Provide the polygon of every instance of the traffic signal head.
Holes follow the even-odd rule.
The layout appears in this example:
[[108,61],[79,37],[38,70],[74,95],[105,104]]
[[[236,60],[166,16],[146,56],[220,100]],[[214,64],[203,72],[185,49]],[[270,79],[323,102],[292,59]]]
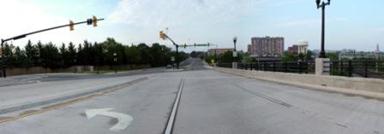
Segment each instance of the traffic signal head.
[[69,23],[70,31],[72,31],[74,30],[74,24],[72,20],[70,20],[70,25]]
[[92,19],[87,19],[86,23],[88,24],[86,25],[92,25],[93,21]]
[[160,31],[159,35],[160,33],[160,38],[164,40],[166,40],[167,36],[163,31]]
[[95,16],[94,15],[92,19],[93,23],[93,26],[96,27],[97,27],[97,17]]

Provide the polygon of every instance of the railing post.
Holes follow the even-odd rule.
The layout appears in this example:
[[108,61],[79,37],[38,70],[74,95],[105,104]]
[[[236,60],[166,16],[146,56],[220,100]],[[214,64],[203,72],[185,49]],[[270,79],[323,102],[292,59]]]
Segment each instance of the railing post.
[[276,72],[276,63],[274,62],[272,63],[273,67],[273,72]]
[[299,61],[299,72],[301,75],[302,71],[302,63],[303,62]]
[[344,75],[344,64],[342,60],[340,62],[340,72],[343,77]]
[[284,72],[288,72],[288,63],[284,62]]
[[364,62],[364,77],[366,77],[367,79],[368,75],[368,62],[366,59]]
[[351,77],[352,77],[352,60],[349,60],[348,63],[348,76]]

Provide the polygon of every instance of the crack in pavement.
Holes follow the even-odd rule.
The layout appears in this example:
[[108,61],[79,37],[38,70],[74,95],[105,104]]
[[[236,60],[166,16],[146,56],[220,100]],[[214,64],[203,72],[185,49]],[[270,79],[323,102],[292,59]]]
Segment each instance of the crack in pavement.
[[244,91],[256,96],[261,97],[259,98],[263,98],[273,103],[281,105],[288,108],[292,107],[293,105],[290,104],[278,99],[265,95],[261,93],[255,92],[241,86],[237,84],[234,85]]

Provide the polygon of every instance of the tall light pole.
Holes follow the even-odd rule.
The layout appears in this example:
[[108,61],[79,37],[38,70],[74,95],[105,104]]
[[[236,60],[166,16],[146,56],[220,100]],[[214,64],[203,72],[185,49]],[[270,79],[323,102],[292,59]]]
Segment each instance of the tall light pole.
[[325,24],[325,7],[328,5],[330,5],[330,0],[329,0],[326,2],[320,0],[316,0],[317,7],[318,9],[321,8],[322,12],[322,22],[321,37],[321,49],[320,53],[319,58],[326,58],[324,47],[324,42],[325,30],[324,31]]
[[237,37],[234,37],[233,39],[234,47],[233,58],[234,56],[234,61],[237,62],[237,56],[238,58],[237,54],[236,45],[237,41]]
[[236,49],[237,37],[234,37],[233,40],[234,46],[233,57],[232,68],[237,68],[237,59],[238,55],[236,51]]

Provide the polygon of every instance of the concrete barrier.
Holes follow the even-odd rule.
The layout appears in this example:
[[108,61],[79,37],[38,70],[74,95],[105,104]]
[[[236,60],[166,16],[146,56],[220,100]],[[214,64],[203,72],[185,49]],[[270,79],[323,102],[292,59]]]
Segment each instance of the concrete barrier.
[[356,78],[357,77],[352,78],[348,77],[332,76],[326,76],[310,74],[296,74],[290,73],[272,72],[258,71],[244,70],[214,67],[214,70],[222,72],[241,76],[255,79],[264,80],[286,84],[298,86],[306,88],[322,90],[326,91],[343,93],[353,95],[358,95],[366,97],[384,100],[384,80],[378,79]]

